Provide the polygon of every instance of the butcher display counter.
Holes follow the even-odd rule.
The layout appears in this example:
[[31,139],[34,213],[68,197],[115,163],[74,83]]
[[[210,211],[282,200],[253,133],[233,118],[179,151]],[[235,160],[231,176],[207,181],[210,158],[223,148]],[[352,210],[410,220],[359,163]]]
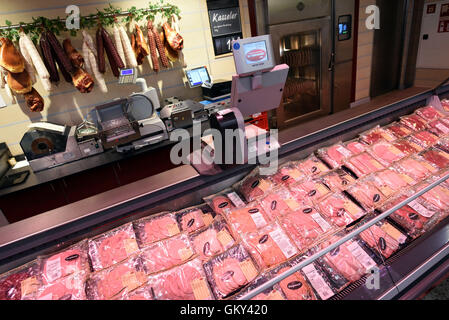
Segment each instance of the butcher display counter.
[[[50,299],[58,294],[32,288],[50,286],[55,282],[72,277],[72,284],[79,280],[80,292],[71,292],[68,298],[110,299],[127,299],[132,294],[155,299],[376,299],[417,298],[449,271],[449,206],[445,205],[449,174],[449,125],[443,121],[449,114],[432,107],[424,108],[434,92],[429,90],[379,108],[367,106],[345,111],[280,133],[279,172],[268,179],[258,175],[258,167],[251,165],[236,166],[213,176],[201,176],[188,164],[4,227],[0,228],[0,291],[5,299]],[[449,85],[438,90],[441,99],[449,97]],[[299,213],[309,222],[300,221],[301,228],[294,227]],[[159,257],[164,253],[172,258],[167,262]],[[123,281],[105,281],[120,275]],[[308,228],[311,223],[322,229]],[[228,202],[217,201],[227,196]]]

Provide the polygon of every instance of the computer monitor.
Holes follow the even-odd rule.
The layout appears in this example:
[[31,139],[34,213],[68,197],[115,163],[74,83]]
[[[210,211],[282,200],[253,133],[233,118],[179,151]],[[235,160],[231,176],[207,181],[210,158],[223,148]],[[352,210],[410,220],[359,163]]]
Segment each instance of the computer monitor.
[[210,83],[211,81],[207,68],[205,66],[201,66],[203,67],[200,67],[188,70],[185,71],[189,84],[190,88],[194,88],[197,87],[202,86],[203,83],[206,82]]
[[274,68],[275,62],[270,34],[261,36],[234,40],[232,46],[234,58],[237,74],[240,76],[245,76],[260,72],[268,71]]

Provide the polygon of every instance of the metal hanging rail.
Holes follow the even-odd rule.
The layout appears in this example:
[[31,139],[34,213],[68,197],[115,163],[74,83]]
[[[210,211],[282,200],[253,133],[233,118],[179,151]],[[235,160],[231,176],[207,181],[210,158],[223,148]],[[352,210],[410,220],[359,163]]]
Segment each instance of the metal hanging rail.
[[369,228],[373,225],[389,216],[406,205],[445,181],[449,179],[449,174],[446,175],[421,190],[412,196],[401,202],[385,212],[376,217],[357,229],[349,233],[331,245],[313,255],[309,258],[299,263],[283,273],[275,277],[238,299],[241,300],[248,300],[256,296],[266,290],[270,288],[275,284],[283,280],[289,276],[295,273],[303,268],[331,251]]

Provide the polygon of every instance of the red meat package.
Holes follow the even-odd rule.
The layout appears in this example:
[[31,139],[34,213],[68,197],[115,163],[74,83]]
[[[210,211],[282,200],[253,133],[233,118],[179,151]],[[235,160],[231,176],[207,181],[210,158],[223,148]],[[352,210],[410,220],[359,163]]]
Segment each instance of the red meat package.
[[215,213],[219,214],[223,214],[227,211],[233,208],[238,208],[243,207],[246,205],[238,194],[234,190],[229,188],[224,190],[221,192],[214,195],[209,196],[203,199],[214,211]]
[[[279,284],[277,283],[263,291],[254,297],[249,300],[256,300],[254,301],[260,300],[267,301],[271,300],[278,301],[283,300],[287,300],[287,298],[283,292]],[[229,298],[231,300],[237,300],[259,287],[272,278],[271,274],[263,274],[258,277],[254,280],[247,286],[235,295]]]
[[375,187],[375,186],[372,182],[373,179],[371,177],[367,177],[348,188],[347,192],[353,197],[362,205],[365,210],[369,211],[376,208],[380,205],[385,201],[385,197],[381,191]]
[[305,178],[307,176],[299,168],[299,162],[287,162],[279,167],[278,172],[269,178],[277,185],[287,185],[295,183]]
[[39,288],[36,300],[86,300],[84,284],[86,278],[86,274],[83,270],[82,272],[75,273],[63,278],[61,278],[53,282],[54,283],[44,285]]
[[214,256],[222,253],[236,244],[236,242],[226,222],[223,218],[219,217],[214,220],[213,224],[204,230],[198,232],[189,236],[190,240],[195,251],[203,261],[207,261]]
[[423,130],[415,133],[409,136],[407,139],[423,147],[424,148],[428,148],[436,144],[439,140],[438,136],[437,136],[433,134],[427,130]]
[[292,211],[297,209],[299,205],[295,197],[294,193],[285,188],[280,188],[273,191],[273,193],[268,194],[261,198],[258,202],[263,209],[270,217],[273,221],[277,217],[282,216]]
[[201,204],[203,205],[196,206],[181,210],[176,213],[176,219],[180,228],[182,232],[192,233],[211,224],[215,216],[215,214],[210,206],[206,204]]
[[394,147],[395,147],[407,155],[412,155],[417,153],[423,150],[424,148],[418,144],[408,137],[406,137],[406,138],[398,140],[392,143]]
[[124,291],[129,292],[143,285],[147,280],[147,279],[141,259],[139,256],[132,256],[126,260],[109,268],[91,274],[86,282],[85,287],[86,296],[90,300],[108,300],[113,298],[119,294],[122,294]]
[[250,203],[247,207],[243,208],[237,208],[228,212],[226,216],[229,223],[232,229],[234,235],[237,236],[242,233],[254,232],[261,228],[265,227],[271,220],[268,214],[264,211],[262,207],[256,203]]
[[419,154],[419,157],[422,158],[428,162],[432,163],[434,165],[439,169],[442,169],[449,168],[449,154],[436,148],[431,148],[429,149],[424,151]]
[[233,247],[222,254],[213,258],[204,264],[204,268],[209,283],[216,298],[219,299],[223,299],[235,293],[252,281],[259,275],[259,271],[257,265],[243,246],[240,244]]
[[155,300],[213,300],[214,298],[210,288],[200,259],[194,259],[184,264],[164,272],[150,276],[148,279],[148,284],[154,293]]
[[256,168],[247,176],[241,181],[233,185],[233,188],[243,195],[247,202],[252,202],[263,195],[272,190],[275,186],[274,182],[270,178],[269,176],[264,176],[259,174],[259,168]]
[[376,127],[368,131],[361,134],[360,135],[360,140],[369,145],[372,145],[376,143],[381,140],[384,140],[390,142],[396,140],[396,137],[392,134],[383,128],[379,127],[381,126],[376,126]]
[[436,108],[430,105],[429,106],[423,107],[416,110],[416,114],[428,121],[431,121],[439,119],[445,116],[442,111],[437,110]]
[[368,147],[368,145],[362,142],[360,142],[357,138],[356,140],[352,140],[344,143],[344,145],[353,155],[357,155],[366,151]]
[[327,221],[311,206],[304,205],[299,210],[292,212],[281,218],[279,220],[282,226],[287,233],[293,240],[300,252],[303,252],[318,242],[326,236],[337,229],[331,223]]
[[325,148],[323,148],[317,151],[317,155],[332,168],[337,168],[341,166],[343,164],[344,160],[354,155],[353,154],[353,153],[345,147],[342,143],[339,143],[332,146]]
[[449,135],[449,124],[445,122],[438,119],[439,120],[434,120],[428,123],[428,130],[433,134],[439,137],[445,137]]
[[284,262],[299,253],[292,241],[283,230],[277,222],[275,222],[261,229],[256,232],[247,234],[241,237],[246,248],[255,259],[259,266],[263,269],[274,267]]
[[403,152],[392,144],[384,140],[380,140],[372,145],[370,149],[368,149],[368,153],[385,166],[387,166],[407,156],[407,154]]
[[[442,185],[437,185],[430,190],[423,194],[420,198],[424,199],[427,202],[443,211],[449,210],[449,190]],[[428,186],[432,183],[438,180],[438,177],[432,177],[416,186],[414,190],[416,193]]]
[[143,285],[143,286],[136,289],[130,292],[126,291],[126,290],[122,292],[122,293],[115,297],[117,301],[118,300],[154,300],[152,287],[148,285]]
[[[329,194],[330,190],[318,179],[313,179],[309,178],[299,183],[289,186],[290,192],[293,197],[298,204],[303,202],[308,203],[315,203],[328,194]],[[296,210],[298,207],[298,205],[291,205],[292,210]]]
[[180,230],[174,214],[167,212],[163,212],[161,213],[149,216],[133,222],[134,228],[138,243],[140,248],[143,248],[155,242],[171,237],[180,233]]
[[33,261],[9,271],[1,275],[0,276],[0,300],[31,300],[35,298],[38,289],[41,284],[38,275],[38,266],[37,261]]
[[122,261],[133,254],[139,251],[139,249],[133,227],[132,223],[128,223],[115,229],[111,230],[92,239],[89,239],[88,244],[89,255],[92,265],[93,270],[96,271],[112,266],[112,265]]
[[398,122],[395,122],[391,124],[384,127],[383,128],[388,132],[395,136],[396,138],[400,139],[405,137],[411,134],[413,131],[407,127],[402,124]]
[[395,163],[392,167],[395,170],[400,173],[404,173],[413,179],[418,181],[422,180],[431,174],[439,171],[435,167],[426,161],[421,161],[415,157],[413,156],[401,160]]
[[441,138],[437,144],[436,143],[435,147],[449,154],[449,138]]
[[147,274],[151,274],[166,270],[178,265],[179,265],[192,258],[195,254],[187,235],[182,234],[168,239],[163,240],[152,245],[144,249],[140,255]]
[[343,227],[364,216],[365,214],[364,210],[359,207],[353,202],[341,193],[334,193],[324,198],[317,204],[318,210],[326,219],[330,221],[334,224],[339,227]]
[[426,128],[427,121],[421,117],[416,114],[412,114],[407,116],[401,117],[400,122],[401,123],[406,126],[410,129],[414,131],[418,131],[425,130]]
[[307,158],[301,161],[299,165],[299,167],[304,174],[308,177],[313,176],[318,176],[322,174],[330,171],[330,169],[320,160],[314,155],[312,155]]
[[[360,238],[366,243],[374,250],[379,252],[386,258],[388,258],[399,249],[400,243],[388,233],[386,232],[385,228],[392,228],[398,232],[397,229],[393,228],[390,224],[380,222],[380,223],[374,225],[359,234]],[[406,236],[401,234],[404,242],[405,242]]]
[[399,192],[405,190],[417,182],[410,177],[403,173],[400,173],[391,169],[380,171],[370,176],[371,180],[370,181],[377,189],[381,191],[383,195],[387,198],[395,195]]
[[353,157],[348,159],[345,165],[347,167],[355,173],[358,177],[362,177],[380,170],[384,169],[384,166],[380,162],[376,160],[369,154],[366,152]]
[[39,256],[37,260],[39,266],[41,278],[44,285],[46,285],[71,274],[83,271],[89,271],[88,250],[87,239],[82,241],[56,253],[45,256]]
[[323,182],[330,190],[335,191],[343,191],[345,190],[352,184],[356,181],[351,175],[344,170],[342,169],[337,169],[321,177],[321,179]]

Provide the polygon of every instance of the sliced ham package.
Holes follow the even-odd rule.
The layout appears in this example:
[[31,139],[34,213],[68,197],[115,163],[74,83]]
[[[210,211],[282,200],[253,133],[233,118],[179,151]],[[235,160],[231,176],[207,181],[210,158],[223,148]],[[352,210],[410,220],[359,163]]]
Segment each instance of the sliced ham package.
[[201,260],[206,261],[212,257],[218,255],[222,253],[236,244],[236,242],[229,227],[226,222],[221,216],[217,216],[212,224],[207,228],[203,230],[193,234],[189,236],[190,241],[196,254],[198,254]]
[[88,245],[89,255],[92,265],[93,270],[96,271],[109,267],[124,260],[133,254],[139,251],[139,249],[133,227],[132,223],[128,223],[115,229],[111,230],[92,239],[88,239]]
[[270,178],[269,176],[264,176],[259,174],[259,168],[256,168],[247,176],[241,181],[233,185],[233,188],[243,195],[245,199],[248,203],[253,201],[267,193],[271,191],[275,186],[274,182]]
[[244,208],[237,208],[231,211],[226,214],[226,218],[232,230],[234,236],[238,237],[241,234],[253,232],[256,232],[257,230],[266,226],[272,221],[269,215],[265,211],[258,203],[254,202],[249,204]]
[[399,173],[403,173],[414,179],[418,181],[422,180],[428,176],[438,171],[438,169],[428,162],[415,157],[416,156],[412,156],[401,160],[395,163],[392,168]]
[[35,298],[39,287],[41,284],[38,277],[39,271],[38,265],[36,259],[26,264],[0,275],[0,300],[31,300]]
[[408,140],[415,143],[415,144],[419,145],[424,148],[428,148],[434,145],[438,142],[439,138],[438,137],[427,130],[423,130],[415,133],[406,138]]
[[154,294],[155,300],[213,300],[214,297],[210,288],[200,259],[194,259],[184,264],[164,272],[154,275],[148,277],[148,286],[151,287]]
[[429,149],[424,151],[419,154],[419,157],[431,163],[437,167],[438,169],[442,169],[449,168],[449,154],[436,148],[431,148]]
[[303,160],[299,163],[299,167],[302,172],[308,177],[313,176],[319,176],[325,173],[330,171],[330,169],[320,160],[314,155],[310,155],[309,157]]
[[397,195],[398,192],[401,192],[410,187],[416,182],[415,180],[403,173],[400,173],[394,170],[390,169],[386,169],[375,173],[369,177],[369,182],[372,184],[387,198]]
[[413,131],[404,125],[398,122],[394,122],[394,123],[388,125],[382,128],[393,135],[397,138],[400,139],[405,137],[411,134]]
[[270,177],[274,184],[279,185],[289,185],[300,181],[306,177],[305,173],[300,170],[298,162],[287,162],[279,167],[278,172]]
[[84,240],[60,251],[59,252],[44,256],[39,256],[37,260],[39,266],[41,279],[44,285],[46,285],[71,274],[83,271],[85,272],[89,272],[90,268],[88,260],[88,245],[87,240]]
[[208,226],[212,223],[215,213],[210,206],[206,204],[195,206],[185,209],[176,212],[176,219],[178,223],[179,227],[182,232],[192,233],[203,228]]
[[[298,203],[315,203],[320,201],[320,199],[329,194],[330,190],[322,183],[320,179],[313,179],[309,178],[299,183],[289,186],[290,193],[296,201]],[[299,207],[295,205],[295,208],[291,209],[295,210]]]
[[[280,284],[275,284],[249,300],[273,300],[277,301],[282,300],[288,300],[281,288]],[[255,279],[247,286],[237,294],[229,298],[231,300],[237,300],[262,285],[268,281],[273,277],[270,273],[260,275],[260,276]]]
[[219,193],[206,197],[203,200],[213,209],[216,214],[220,214],[224,215],[225,212],[233,208],[238,208],[243,207],[246,205],[243,201],[241,197],[232,189],[228,188]]
[[439,120],[434,120],[428,123],[428,130],[433,134],[441,138],[441,137],[445,137],[449,135],[449,123],[443,121],[438,119]]
[[152,274],[160,272],[181,264],[191,259],[195,254],[188,237],[186,234],[182,234],[160,241],[144,249],[140,255],[147,274]]
[[344,143],[344,145],[353,155],[357,155],[366,151],[369,146],[358,139],[356,139]]
[[[405,242],[407,238],[390,224],[386,222],[380,222],[377,224],[375,224],[366,230],[360,233],[359,237],[375,251],[379,252],[386,258],[388,258],[399,249],[401,244]],[[391,236],[395,234],[395,237]]]
[[261,229],[256,232],[247,234],[242,236],[243,243],[246,248],[255,259],[261,269],[267,269],[278,265],[286,261],[299,253],[293,242],[280,226],[277,222],[275,222]]
[[180,229],[177,222],[176,217],[173,213],[165,212],[149,216],[133,222],[134,228],[138,243],[139,247],[143,248],[153,243],[176,235],[180,233]]
[[[449,207],[449,191],[444,184],[438,185],[433,188],[425,193],[417,199],[422,199],[428,203],[439,209],[441,211],[447,211]],[[438,180],[438,177],[432,177],[427,180],[422,182],[414,187],[414,189],[410,191],[418,192],[437,180]]]
[[39,288],[36,300],[86,300],[84,283],[86,278],[86,272],[82,271],[77,273],[71,274],[63,278],[61,278],[49,284],[44,285]]
[[380,140],[374,144],[368,149],[368,153],[385,166],[388,166],[394,162],[399,160],[407,156],[408,154],[403,152],[391,143],[384,140]]
[[384,169],[384,166],[378,161],[372,157],[369,153],[365,152],[351,158],[346,161],[345,166],[347,167],[359,177],[359,178],[365,176],[380,170]]
[[417,114],[413,114],[411,115],[405,116],[400,118],[400,123],[406,126],[410,129],[414,131],[421,131],[426,129],[426,127],[427,121],[418,115]]
[[405,154],[408,155],[412,155],[417,153],[423,150],[424,148],[418,144],[413,141],[410,137],[406,137],[406,138],[398,140],[392,143],[394,147],[395,147]]
[[369,211],[380,206],[386,199],[382,192],[377,188],[375,186],[372,182],[373,179],[371,177],[367,177],[348,188],[347,191],[352,197],[360,203],[365,210]]
[[232,295],[252,281],[259,275],[259,270],[256,263],[243,246],[240,244],[233,247],[222,254],[213,258],[204,264],[204,269],[206,273],[208,281],[211,287],[216,299],[223,299]]
[[356,220],[362,217],[366,214],[364,210],[358,206],[347,197],[340,193],[334,193],[324,198],[317,204],[317,208],[320,213],[324,216],[326,220],[331,221],[335,225],[339,227],[343,227],[350,224]]
[[360,135],[360,140],[365,143],[369,145],[372,145],[376,143],[381,140],[384,140],[390,142],[396,140],[396,137],[392,134],[383,128],[379,127],[381,126],[376,126],[376,127],[365,132],[361,134]]
[[112,299],[116,296],[123,293],[124,291],[129,292],[143,285],[147,280],[147,279],[142,262],[139,256],[132,256],[126,260],[109,268],[91,274],[86,282],[85,287],[86,296],[90,300],[107,300]]
[[436,143],[435,147],[449,154],[449,138],[441,138],[437,144]]
[[332,146],[325,148],[320,149],[317,151],[317,155],[332,168],[337,168],[341,166],[346,159],[354,155],[354,154],[341,143],[339,143]]
[[335,170],[330,172],[320,177],[321,181],[331,190],[336,191],[343,191],[345,190],[356,181],[351,175],[344,170],[342,169],[337,169]]
[[268,194],[261,198],[260,198],[258,202],[265,212],[269,215],[271,220],[284,215],[292,211],[296,210],[299,206],[298,202],[294,193],[285,188],[278,188],[274,190],[273,189],[273,193]]
[[442,118],[448,114],[444,114],[443,111],[438,110],[434,107],[430,105],[429,106],[423,107],[416,110],[416,114],[428,121],[431,121],[436,120]]
[[126,290],[117,296],[116,295],[116,300],[154,300],[152,287],[148,285],[143,285],[143,286],[136,289],[130,292],[126,291]]

